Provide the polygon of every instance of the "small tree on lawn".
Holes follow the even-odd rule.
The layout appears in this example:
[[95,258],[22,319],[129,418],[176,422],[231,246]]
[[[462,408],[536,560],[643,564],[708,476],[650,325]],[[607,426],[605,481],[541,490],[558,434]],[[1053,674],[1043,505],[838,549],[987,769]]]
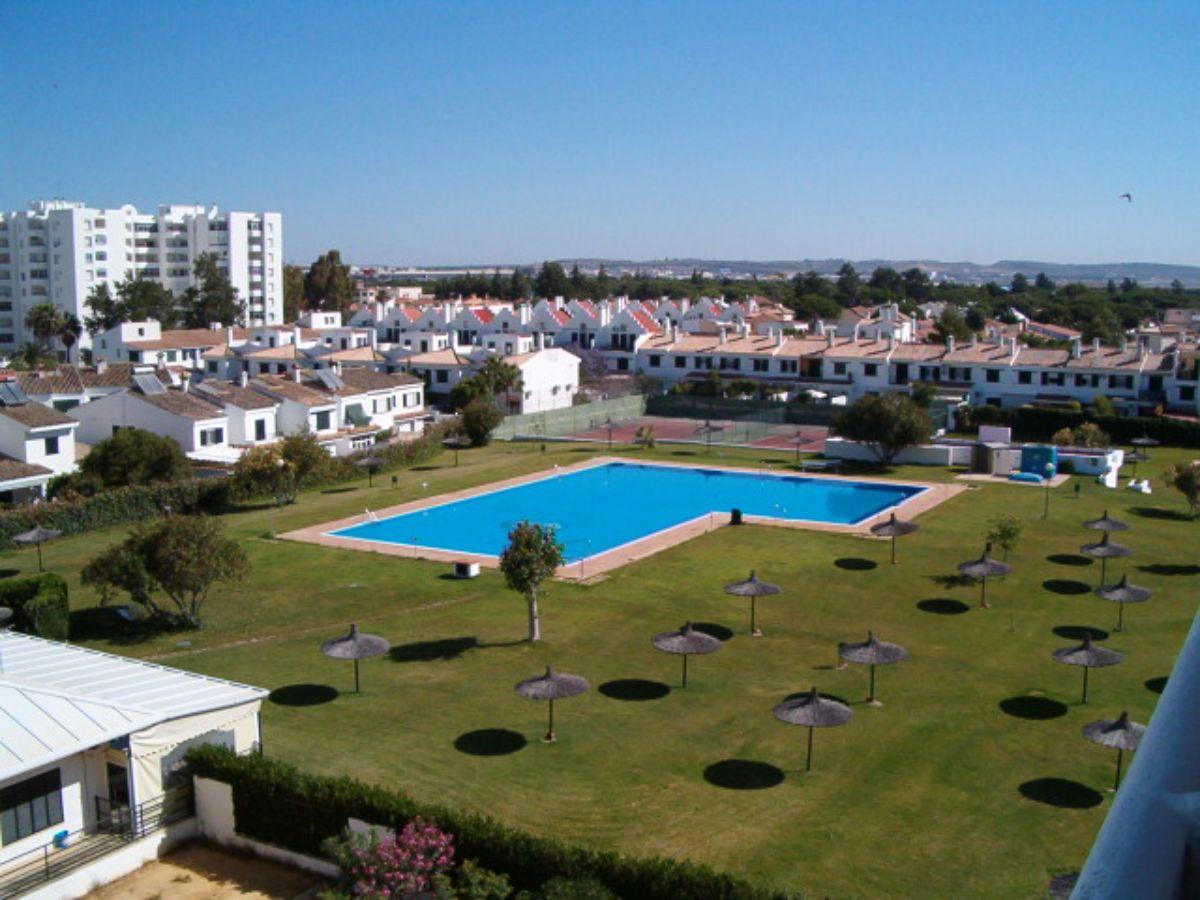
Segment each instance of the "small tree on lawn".
[[1168,486],[1173,487],[1182,494],[1187,501],[1193,518],[1200,514],[1200,460],[1187,463],[1181,463],[1174,466],[1165,474],[1165,480]]
[[553,526],[544,526],[522,521],[508,534],[508,544],[500,558],[500,567],[508,587],[524,595],[528,604],[529,626],[528,641],[540,641],[540,623],[537,600],[541,583],[552,576],[557,568],[563,564],[563,546],[558,540]]
[[932,421],[927,412],[905,394],[891,393],[884,396],[866,395],[840,414],[834,424],[834,433],[838,436],[865,444],[878,461],[888,466],[903,449],[925,443],[932,438],[934,430]]
[[96,444],[80,464],[80,470],[84,476],[96,480],[106,487],[115,487],[156,482],[170,482],[188,477],[191,473],[191,467],[179,444],[173,439],[135,428],[127,428]]
[[285,460],[276,446],[262,446],[247,449],[235,464],[232,479],[235,496],[242,499],[270,497],[280,506],[296,501],[296,480],[292,465]]
[[326,476],[332,465],[332,460],[327,450],[320,445],[314,434],[303,432],[286,436],[278,445],[280,456],[289,468],[297,488],[304,485],[318,483]]
[[470,438],[473,446],[480,447],[488,444],[492,433],[504,419],[503,414],[488,400],[480,398],[470,402],[461,412],[462,431]]
[[639,445],[642,449],[651,449],[655,447],[656,443],[656,435],[653,425],[643,425],[638,427],[635,438],[635,443]]
[[1003,550],[1004,561],[1008,560],[1010,552],[1015,550],[1019,542],[1023,527],[1021,521],[1014,516],[1005,514],[996,517],[990,520],[990,527],[987,533],[986,540]]

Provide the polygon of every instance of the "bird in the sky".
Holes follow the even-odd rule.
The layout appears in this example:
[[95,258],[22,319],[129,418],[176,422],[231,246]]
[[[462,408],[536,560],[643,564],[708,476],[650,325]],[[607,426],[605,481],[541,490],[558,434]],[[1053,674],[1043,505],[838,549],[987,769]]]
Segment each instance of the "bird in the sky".
[[1119,199],[1124,199],[1131,203],[1132,203],[1132,194],[1127,192],[1119,195]]

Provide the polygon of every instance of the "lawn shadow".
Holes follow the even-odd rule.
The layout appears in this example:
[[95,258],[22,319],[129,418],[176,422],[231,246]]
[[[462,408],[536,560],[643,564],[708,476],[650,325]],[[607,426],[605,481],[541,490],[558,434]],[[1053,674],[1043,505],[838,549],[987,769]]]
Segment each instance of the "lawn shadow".
[[1160,575],[1169,576],[1188,576],[1200,574],[1200,565],[1188,564],[1152,564],[1138,567],[1139,571]]
[[1109,631],[1092,626],[1070,625],[1063,625],[1052,628],[1052,633],[1065,639],[1082,641],[1087,635],[1094,641],[1106,640],[1109,636]]
[[1047,561],[1055,564],[1074,567],[1083,567],[1093,565],[1093,560],[1089,557],[1078,554],[1051,554],[1046,557]]
[[785,777],[784,772],[776,766],[764,762],[739,759],[727,759],[709,765],[704,769],[703,777],[710,785],[733,790],[760,790],[774,787],[782,783]]
[[940,587],[947,589],[967,587],[975,585],[976,583],[975,579],[970,576],[959,573],[954,574],[932,575],[927,577]]
[[734,637],[734,633],[732,629],[720,624],[708,622],[693,622],[692,624],[694,629],[714,637],[723,642],[728,641]]
[[120,645],[131,645],[141,643],[171,631],[167,628],[157,625],[145,619],[127,620],[120,615],[117,606],[91,607],[69,610],[69,632],[72,642],[101,640]]
[[1099,805],[1103,800],[1102,794],[1079,782],[1060,778],[1046,777],[1023,782],[1018,789],[1022,796],[1034,801],[1060,808],[1085,809]]
[[1082,595],[1090,593],[1092,589],[1090,585],[1074,580],[1054,579],[1050,579],[1043,582],[1042,585],[1045,590],[1062,595]]
[[457,659],[470,650],[478,648],[480,644],[477,638],[473,636],[458,637],[417,642],[393,646],[389,652],[389,658],[394,662],[431,662]]
[[1188,514],[1177,510],[1166,509],[1158,507],[1134,507],[1129,510],[1139,516],[1145,518],[1171,521],[1188,522],[1192,521],[1192,517]]
[[276,705],[292,707],[303,707],[314,706],[330,702],[339,697],[339,691],[330,685],[309,683],[297,683],[276,688],[270,692],[268,699]]
[[321,491],[322,494],[341,494],[339,493],[353,492],[359,488],[352,486],[344,486],[342,487],[328,488]]
[[20,570],[14,569],[0,569],[0,579],[9,578],[20,574]]
[[1044,697],[1024,695],[1006,698],[998,704],[1001,710],[1008,715],[1018,718],[1030,720],[1047,720],[1061,717],[1067,714],[1067,705]]
[[668,695],[671,689],[667,684],[661,682],[643,679],[616,679],[601,684],[598,688],[599,692],[608,698],[622,701],[641,702],[659,699]]
[[1068,900],[1078,880],[1080,872],[1076,871],[1053,876],[1050,881],[1049,890],[1051,900]]
[[940,615],[956,615],[963,614],[969,611],[970,607],[961,601],[947,598],[932,598],[920,601],[916,604],[917,608],[924,612]]
[[509,755],[523,749],[527,744],[527,739],[521,734],[509,729],[489,728],[466,732],[456,738],[453,744],[456,750],[469,755],[487,757]]
[[425,466],[420,466],[412,467],[411,471],[417,472],[436,471],[446,468],[445,466],[435,465],[427,465]]
[[1162,694],[1168,680],[1167,676],[1160,676],[1148,679],[1144,682],[1144,686],[1153,693]]
[[671,451],[671,456],[696,456],[698,452],[690,450],[681,450],[677,451]]
[[870,559],[854,557],[843,557],[834,561],[834,565],[841,569],[849,571],[868,571],[877,568],[878,563]]

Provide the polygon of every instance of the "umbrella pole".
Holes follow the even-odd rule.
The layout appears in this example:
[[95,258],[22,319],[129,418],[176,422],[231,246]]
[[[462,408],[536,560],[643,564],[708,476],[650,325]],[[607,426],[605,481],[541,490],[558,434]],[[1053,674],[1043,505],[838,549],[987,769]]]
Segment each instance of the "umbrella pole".
[[36,545],[37,552],[38,558],[38,564],[39,572],[44,571],[41,544],[40,540]]
[[1106,569],[1107,557],[1102,557],[1102,568],[1100,582],[1101,587],[1105,584],[1106,576]]
[[875,698],[875,674],[876,668],[875,664],[871,664],[870,669],[870,681],[868,703],[873,705],[877,702]]
[[1124,603],[1118,603],[1118,622],[1116,628],[1117,631],[1121,631],[1123,624],[1123,613]]
[[359,659],[355,658],[354,661],[355,683],[355,692],[356,694],[360,692],[360,686],[359,667],[360,663]]
[[756,599],[753,595],[751,598],[751,635],[756,637],[762,635],[761,631],[757,628],[756,621]]
[[986,596],[986,589],[987,579],[985,575],[981,579],[981,608],[986,609],[990,609]]
[[896,556],[896,546],[897,536],[893,533],[891,540],[891,563],[895,565],[897,561]]
[[1088,702],[1088,683],[1089,667],[1085,665],[1084,668],[1082,699],[1082,703],[1085,704]]
[[813,746],[813,727],[810,724],[808,734],[807,753],[806,768],[806,772],[811,771],[811,766]]
[[682,655],[683,662],[682,667],[682,687],[686,688],[687,684],[688,653]]
[[548,699],[548,730],[545,739],[546,742],[555,742],[554,727],[553,723],[554,721],[553,710],[554,712],[553,698]]
[[1120,789],[1119,787],[1121,779],[1123,755],[1123,750],[1118,748],[1116,767],[1116,771],[1114,788],[1114,792]]

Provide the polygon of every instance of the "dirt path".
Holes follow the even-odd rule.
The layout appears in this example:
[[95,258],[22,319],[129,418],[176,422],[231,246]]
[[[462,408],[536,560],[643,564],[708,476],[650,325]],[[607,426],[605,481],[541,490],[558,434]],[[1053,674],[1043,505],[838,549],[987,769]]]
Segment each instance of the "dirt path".
[[116,881],[87,894],[88,900],[228,900],[250,898],[290,900],[315,892],[320,880],[307,873],[254,857],[243,857],[201,844],[191,844],[165,856]]

